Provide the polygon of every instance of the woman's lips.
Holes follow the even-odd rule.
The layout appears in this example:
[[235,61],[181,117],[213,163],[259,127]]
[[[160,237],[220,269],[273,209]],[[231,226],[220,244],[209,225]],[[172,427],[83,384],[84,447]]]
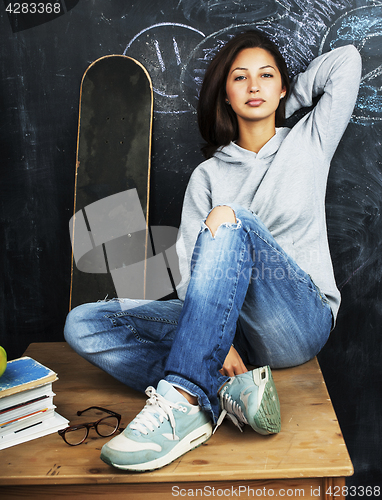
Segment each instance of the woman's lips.
[[259,98],[258,99],[254,99],[248,100],[246,104],[252,107],[257,107],[264,103],[265,101],[263,99]]

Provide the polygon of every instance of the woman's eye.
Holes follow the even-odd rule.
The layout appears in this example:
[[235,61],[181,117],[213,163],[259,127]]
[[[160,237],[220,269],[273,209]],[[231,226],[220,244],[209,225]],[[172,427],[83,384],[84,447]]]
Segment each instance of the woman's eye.
[[263,74],[262,76],[266,78],[271,78],[274,76],[271,74]]
[[237,81],[245,79],[245,76],[243,75],[239,75],[241,76],[237,76],[235,79],[235,81]]

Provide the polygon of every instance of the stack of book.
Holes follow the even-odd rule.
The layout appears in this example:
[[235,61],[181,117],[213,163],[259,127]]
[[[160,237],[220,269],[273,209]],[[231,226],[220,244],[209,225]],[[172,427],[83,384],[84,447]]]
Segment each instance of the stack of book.
[[52,384],[58,378],[55,372],[29,357],[24,357],[7,362],[6,370],[0,379],[0,450],[43,436],[53,433],[67,426],[69,421],[56,413],[53,401],[54,394],[52,390]]

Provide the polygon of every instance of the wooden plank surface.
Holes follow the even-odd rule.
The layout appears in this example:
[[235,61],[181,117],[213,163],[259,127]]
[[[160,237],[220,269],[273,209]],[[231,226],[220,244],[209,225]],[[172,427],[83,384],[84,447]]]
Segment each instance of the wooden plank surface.
[[[247,427],[243,433],[226,420],[216,434],[205,444],[158,471],[143,473],[126,473],[104,464],[99,457],[101,447],[110,438],[101,438],[92,430],[87,442],[77,447],[70,447],[56,434],[0,451],[0,485],[27,485],[114,484],[129,483],[133,484],[193,482],[226,481],[248,481],[293,478],[317,478],[350,476],[353,472],[352,465],[316,359],[302,366],[283,370],[274,370],[273,374],[280,398],[282,413],[282,429],[280,434],[272,436],[260,436]],[[42,343],[30,345],[25,354],[41,362],[57,372],[60,379],[53,384],[56,395],[54,399],[58,412],[72,422],[91,421],[89,415],[77,417],[76,412],[92,405],[103,406],[122,414],[122,426],[128,424],[144,406],[145,396],[128,388],[78,356],[66,343]]]
[[[6,489],[7,496],[0,497],[6,499],[51,500],[56,497],[61,498],[88,500],[103,499],[124,500],[128,498],[134,500],[168,500],[172,498],[199,497],[224,498],[225,500],[243,498],[267,499],[280,497],[296,499],[313,500],[330,500],[325,495],[326,488],[324,479],[315,478],[307,479],[262,480],[242,482],[234,481],[229,483],[221,481],[210,483],[177,483],[125,484],[69,485],[65,488],[61,485],[37,486],[30,488],[19,486],[11,486]],[[332,500],[342,500],[341,495],[336,495]]]

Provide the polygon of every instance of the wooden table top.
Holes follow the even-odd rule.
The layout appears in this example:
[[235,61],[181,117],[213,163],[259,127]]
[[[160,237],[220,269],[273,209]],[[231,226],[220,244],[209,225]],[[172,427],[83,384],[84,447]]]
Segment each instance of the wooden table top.
[[[278,435],[262,436],[256,433],[247,425],[243,434],[227,419],[207,443],[181,457],[171,464],[157,471],[142,473],[124,472],[103,463],[99,458],[101,446],[111,438],[100,438],[92,428],[87,442],[77,447],[69,447],[57,433],[47,436],[0,451],[0,485],[77,484],[146,483],[152,482],[246,480],[296,478],[338,477],[352,475],[353,469],[317,360],[315,359],[299,367],[272,371],[280,399],[282,415],[282,430]],[[122,425],[126,426],[144,406],[146,396],[128,388],[80,357],[65,343],[36,343],[30,345],[25,354],[39,361],[58,373],[59,380],[53,383],[57,412],[74,423],[92,421],[88,414],[77,418],[76,411],[95,405],[108,408],[122,414]]]

